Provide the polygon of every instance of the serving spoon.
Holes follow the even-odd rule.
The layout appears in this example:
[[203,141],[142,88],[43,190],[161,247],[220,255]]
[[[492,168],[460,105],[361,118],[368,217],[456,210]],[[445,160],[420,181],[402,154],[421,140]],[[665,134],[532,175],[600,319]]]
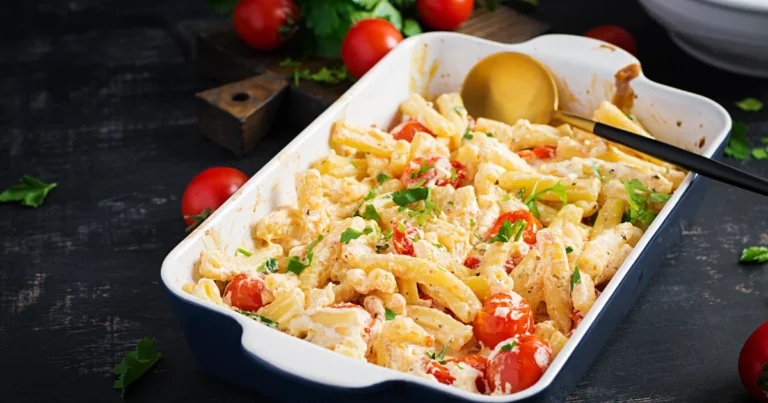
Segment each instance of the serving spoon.
[[579,116],[558,111],[558,94],[556,82],[547,68],[533,57],[515,52],[502,52],[487,57],[476,64],[467,75],[462,86],[461,95],[468,113],[473,116],[481,116],[513,125],[520,119],[526,119],[532,123],[546,124],[553,120],[559,120],[608,140],[622,145],[716,180],[760,194],[768,197],[768,181],[722,163],[669,144],[584,118]]

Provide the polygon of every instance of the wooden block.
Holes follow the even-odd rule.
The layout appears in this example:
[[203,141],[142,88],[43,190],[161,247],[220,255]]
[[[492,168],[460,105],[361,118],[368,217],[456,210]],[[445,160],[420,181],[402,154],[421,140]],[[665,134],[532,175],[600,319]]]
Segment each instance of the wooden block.
[[[250,151],[269,129],[281,102],[285,99],[284,107],[301,114],[300,121],[311,121],[348,89],[349,84],[327,85],[303,80],[298,87],[288,79],[295,68],[278,66],[288,55],[282,52],[263,52],[252,49],[242,42],[230,26],[198,35],[197,48],[197,65],[201,74],[229,84],[197,94],[200,100],[199,115],[200,124],[205,135],[221,146],[241,155]],[[476,9],[471,19],[464,23],[458,32],[504,43],[516,43],[530,39],[549,30],[547,25],[523,15],[508,7],[503,6],[492,12],[482,9]],[[322,67],[339,66],[341,61],[315,58],[302,62],[301,68],[315,72]],[[241,101],[236,99],[240,93],[248,94],[248,99]]]

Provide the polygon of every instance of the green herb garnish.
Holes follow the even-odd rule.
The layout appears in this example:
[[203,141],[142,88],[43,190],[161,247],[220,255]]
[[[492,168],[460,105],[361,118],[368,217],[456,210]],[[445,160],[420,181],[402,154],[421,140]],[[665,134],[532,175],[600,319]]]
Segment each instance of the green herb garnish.
[[379,173],[381,174],[377,175],[377,181],[381,184],[391,179],[392,178],[383,173]]
[[500,351],[506,352],[510,351],[516,346],[517,342],[516,341],[512,341],[514,342],[503,345],[500,349]]
[[761,263],[768,262],[768,247],[758,246],[752,246],[754,247],[749,247],[742,250],[741,256],[739,261],[743,263]]
[[539,182],[537,182],[531,192],[531,194],[522,202],[528,207],[531,212],[536,218],[540,218],[539,212],[535,202],[540,199],[541,195],[548,192],[552,192],[555,193],[565,206],[567,203],[567,190],[564,185],[559,182],[553,186],[537,192],[536,191]]
[[759,111],[763,108],[763,104],[760,100],[753,98],[746,98],[742,100],[735,103],[736,106],[745,111],[755,112]]
[[516,220],[513,225],[509,220],[505,220],[502,225],[499,231],[496,235],[492,237],[489,243],[500,242],[506,243],[513,239],[516,241],[519,241],[526,226],[527,222],[523,220]]
[[362,215],[362,218],[366,219],[371,220],[379,221],[381,218],[379,214],[374,206],[370,204],[366,205],[365,210]]
[[570,281],[570,290],[573,291],[574,286],[579,283],[581,282],[581,277],[580,272],[578,266],[576,266],[573,273],[572,273]]
[[278,269],[278,262],[276,258],[269,258],[263,262],[258,266],[257,271],[257,272],[262,273],[275,273]]
[[14,185],[0,193],[0,202],[20,202],[23,206],[32,207],[38,207],[43,204],[45,198],[50,191],[58,185],[55,183],[48,184],[28,175],[23,175],[19,184]]
[[237,248],[237,252],[247,257],[253,256],[252,255],[252,253],[246,250],[241,248]]
[[112,369],[113,373],[119,375],[119,379],[113,385],[113,389],[121,389],[121,395],[124,396],[126,388],[132,383],[142,376],[154,366],[161,357],[161,354],[155,350],[155,344],[154,339],[144,337],[139,341],[134,351],[127,353],[123,360]]
[[385,308],[385,319],[388,321],[395,319],[395,318],[397,315],[394,311],[388,308]]
[[247,311],[242,310],[238,308],[236,311],[245,316],[262,323],[269,327],[277,329],[278,327],[278,323],[262,315],[260,315]]

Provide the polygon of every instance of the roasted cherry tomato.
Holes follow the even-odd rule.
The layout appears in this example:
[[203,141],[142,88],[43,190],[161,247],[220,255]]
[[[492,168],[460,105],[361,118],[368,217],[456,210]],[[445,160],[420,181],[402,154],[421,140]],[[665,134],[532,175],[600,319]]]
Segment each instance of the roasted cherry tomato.
[[436,30],[453,30],[458,28],[465,21],[470,17],[474,8],[474,0],[417,0],[416,4],[420,20],[427,26]]
[[473,256],[471,256],[466,258],[463,264],[467,267],[471,269],[475,269],[479,266],[481,262],[480,258]]
[[222,167],[208,168],[193,178],[187,186],[182,197],[182,213],[188,226],[195,223],[194,216],[198,216],[207,208],[213,211],[219,207],[247,181],[248,177],[242,172],[234,168]]
[[467,170],[462,164],[457,161],[452,161],[445,157],[441,156],[426,156],[415,158],[409,162],[404,171],[401,180],[407,188],[432,185],[437,186],[453,185],[457,189],[467,175]]
[[348,71],[356,78],[360,78],[388,53],[402,41],[403,37],[399,30],[386,20],[377,18],[369,18],[360,21],[353,25],[344,38],[341,49],[341,57]]
[[266,289],[263,278],[260,274],[249,278],[246,274],[239,274],[233,278],[231,282],[226,287],[223,294],[224,299],[229,299],[231,305],[245,311],[256,312],[264,305],[262,295]]
[[551,350],[547,342],[534,335],[521,335],[516,338],[504,341],[504,346],[510,345],[511,349],[506,352],[504,347],[490,360],[486,374],[488,380],[491,394],[498,391],[504,394],[509,394],[521,391],[535,384],[541,377],[551,362]]
[[632,35],[622,28],[614,25],[602,25],[591,29],[583,36],[594,38],[614,45],[621,48],[634,55],[636,55],[636,43]]
[[436,378],[438,382],[448,385],[452,385],[455,379],[450,373],[450,372],[445,366],[434,360],[430,360],[426,365],[425,370],[427,374],[431,374]]
[[393,230],[392,244],[396,253],[403,255],[414,256],[413,238],[422,238],[418,229],[407,223],[402,223],[395,219],[392,224]]
[[522,237],[525,242],[531,245],[536,244],[536,234],[542,226],[539,220],[530,212],[523,210],[516,210],[518,211],[508,212],[501,214],[494,225],[491,229],[488,236],[489,239],[498,234],[505,221],[509,221],[512,225],[518,220],[524,220],[527,224],[523,231],[523,235]]
[[274,50],[291,38],[297,29],[300,18],[300,11],[294,0],[240,0],[233,11],[233,25],[240,38],[250,46],[260,50]]
[[759,401],[764,402],[768,402],[768,321],[756,329],[749,337],[744,344],[739,355],[738,364],[738,369],[741,380],[746,390]]
[[487,390],[487,383],[486,374],[489,362],[484,356],[477,354],[472,355],[468,355],[447,360],[448,363],[455,363],[458,365],[467,365],[472,367],[482,373],[475,380],[476,387],[479,393],[485,394]]
[[527,160],[539,159],[540,160],[549,159],[553,158],[556,154],[556,147],[552,146],[542,146],[529,150],[525,150],[518,152],[518,155]]
[[534,330],[534,319],[531,307],[523,298],[516,294],[512,295],[500,293],[491,296],[485,301],[481,310],[477,313],[473,323],[473,330],[476,339],[488,348],[494,348],[499,343],[514,336],[526,333]]
[[429,129],[417,120],[408,120],[395,127],[391,132],[395,140],[404,140],[410,143],[413,139],[414,135],[418,132],[424,132],[433,136],[435,136]]

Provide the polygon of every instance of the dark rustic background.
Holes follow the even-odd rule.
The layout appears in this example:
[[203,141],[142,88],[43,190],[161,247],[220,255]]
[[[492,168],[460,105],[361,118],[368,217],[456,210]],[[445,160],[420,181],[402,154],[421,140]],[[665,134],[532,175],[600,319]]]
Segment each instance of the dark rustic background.
[[[230,165],[252,174],[287,143],[298,130],[283,119],[253,155],[241,160],[202,138],[197,127],[193,93],[216,84],[202,79],[166,30],[164,19],[177,23],[182,36],[221,20],[206,9],[203,0],[47,0],[6,0],[0,3],[0,188],[13,184],[25,173],[59,185],[38,210],[0,204],[0,386],[3,401],[20,402],[53,401],[121,402],[119,391],[112,390],[111,368],[143,336],[155,337],[163,358],[152,372],[130,388],[125,401],[168,402],[265,401],[250,392],[201,373],[192,359],[159,281],[159,268],[163,258],[184,235],[179,199],[187,182],[200,170],[215,165]],[[768,266],[738,266],[738,253],[744,245],[768,244],[768,204],[764,198],[719,184],[712,184],[693,222],[683,224],[684,240],[671,250],[654,279],[569,399],[574,402],[747,401],[736,370],[737,353],[748,334],[768,317]],[[709,68],[680,53],[634,1],[596,0],[542,0],[534,16],[552,25],[554,32],[581,34],[593,25],[606,23],[622,25],[636,36],[645,73],[654,80],[708,96],[723,104],[736,120],[746,121],[752,138],[768,137],[768,110],[751,114],[734,109],[733,102],[749,95],[768,101],[767,81],[739,77]],[[768,161],[729,162],[756,174],[768,177]]]

